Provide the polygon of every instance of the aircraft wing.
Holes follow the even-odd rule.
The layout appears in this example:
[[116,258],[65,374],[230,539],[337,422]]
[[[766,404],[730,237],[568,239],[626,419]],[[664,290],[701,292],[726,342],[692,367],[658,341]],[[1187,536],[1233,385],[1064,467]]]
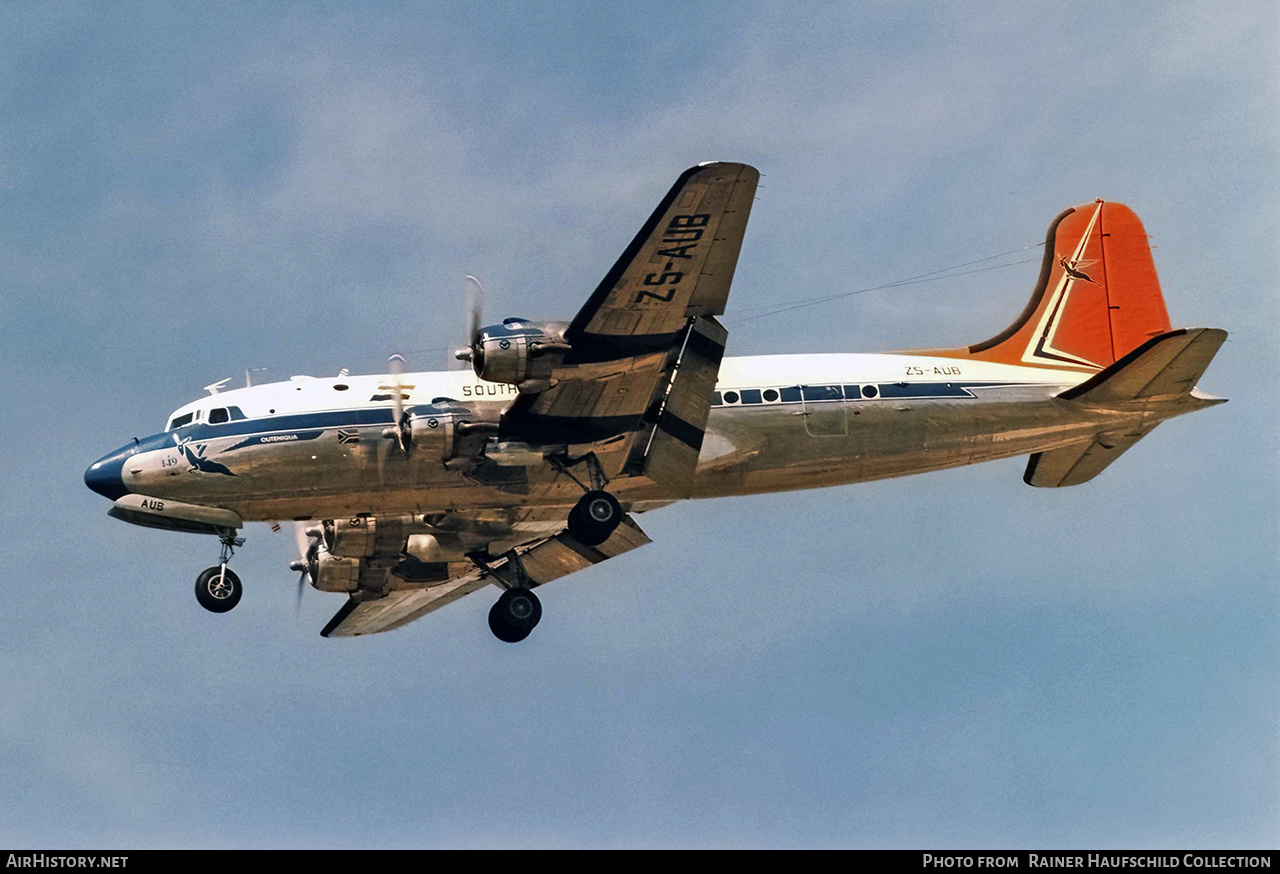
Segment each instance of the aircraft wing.
[[609,476],[647,474],[677,497],[687,494],[701,441],[727,333],[713,317],[724,311],[758,180],[756,168],[737,163],[712,163],[695,166],[683,173],[569,325],[564,338],[571,348],[555,375],[555,384],[538,394],[521,395],[503,416],[502,431],[506,437],[538,445],[575,445],[609,443],[608,453],[596,450]]
[[[395,629],[490,584],[513,585],[518,583],[510,559],[504,556],[488,564],[488,569],[459,565],[459,572],[446,581],[427,587],[392,589],[382,596],[370,599],[351,597],[320,633],[325,637],[348,637],[365,635]],[[608,540],[597,546],[582,545],[566,532],[534,541],[516,548],[525,574],[524,585],[533,588],[651,542],[635,522],[627,515]]]

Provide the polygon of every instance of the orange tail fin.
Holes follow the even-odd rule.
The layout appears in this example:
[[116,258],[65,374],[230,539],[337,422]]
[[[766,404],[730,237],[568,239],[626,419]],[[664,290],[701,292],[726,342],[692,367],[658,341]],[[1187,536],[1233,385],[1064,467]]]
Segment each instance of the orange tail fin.
[[1048,231],[1040,276],[1030,302],[1014,323],[990,340],[943,354],[1018,365],[1097,370],[1106,367],[1146,341],[1171,329],[1144,227],[1134,212],[1124,205],[1100,200],[1066,210],[1054,220]]

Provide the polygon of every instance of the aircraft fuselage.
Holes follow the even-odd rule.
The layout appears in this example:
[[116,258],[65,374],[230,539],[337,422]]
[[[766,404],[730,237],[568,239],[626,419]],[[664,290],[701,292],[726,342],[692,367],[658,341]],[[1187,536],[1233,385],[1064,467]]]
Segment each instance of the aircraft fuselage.
[[[1055,399],[1054,395],[1090,375],[1082,371],[1059,371],[898,353],[764,356],[724,359],[696,475],[694,498],[803,489],[887,478],[1049,450],[1086,439],[1094,434],[1177,414],[1146,403],[1130,408],[1099,409]],[[450,470],[431,454],[398,453],[384,433],[392,424],[391,376],[316,377],[216,393],[178,409],[170,421],[192,420],[106,455],[85,474],[91,487],[113,499],[128,494],[230,510],[247,522],[368,515],[444,513],[453,510],[572,505],[582,492],[577,484],[543,463],[486,460],[471,470]],[[401,378],[405,408],[444,396],[464,401],[494,421],[517,393],[513,386],[483,382],[467,371],[404,374]],[[645,480],[619,480],[617,498],[639,509],[670,500]]]

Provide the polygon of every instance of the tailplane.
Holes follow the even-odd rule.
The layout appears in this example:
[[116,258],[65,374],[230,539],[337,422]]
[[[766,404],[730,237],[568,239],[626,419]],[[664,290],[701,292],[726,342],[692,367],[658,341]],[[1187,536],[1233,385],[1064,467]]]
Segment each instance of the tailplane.
[[1202,394],[1194,387],[1225,340],[1228,333],[1220,329],[1199,328],[1170,331],[1147,341],[1089,379],[1060,393],[1057,397],[1084,404],[1111,407],[1139,404],[1148,410],[1148,415],[1128,427],[1098,434],[1091,439],[1054,450],[1032,454],[1023,478],[1027,484],[1039,487],[1060,487],[1081,484],[1092,479],[1167,417],[1222,403],[1225,399]]

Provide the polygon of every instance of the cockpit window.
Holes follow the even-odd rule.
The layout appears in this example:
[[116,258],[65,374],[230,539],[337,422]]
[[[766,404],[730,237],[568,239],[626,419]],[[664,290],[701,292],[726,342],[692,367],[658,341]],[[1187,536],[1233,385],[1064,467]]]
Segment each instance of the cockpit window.
[[181,427],[193,421],[194,413],[189,413],[182,416],[175,417],[169,424],[165,431],[171,431]]
[[229,421],[229,417],[228,410],[224,408],[216,408],[209,411],[208,424],[220,424]]

